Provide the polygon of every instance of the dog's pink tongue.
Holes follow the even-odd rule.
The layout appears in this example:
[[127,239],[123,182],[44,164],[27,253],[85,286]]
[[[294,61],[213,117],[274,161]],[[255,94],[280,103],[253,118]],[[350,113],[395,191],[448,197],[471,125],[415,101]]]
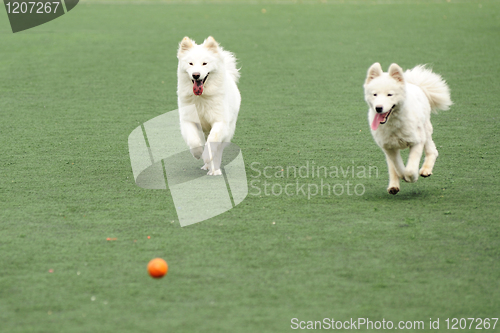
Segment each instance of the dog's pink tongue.
[[201,80],[197,81],[194,81],[193,88],[193,93],[196,95],[202,95],[203,91],[203,81]]
[[371,129],[373,130],[377,130],[377,129],[382,121],[383,122],[385,118],[385,114],[382,114],[376,113],[373,121],[371,125]]

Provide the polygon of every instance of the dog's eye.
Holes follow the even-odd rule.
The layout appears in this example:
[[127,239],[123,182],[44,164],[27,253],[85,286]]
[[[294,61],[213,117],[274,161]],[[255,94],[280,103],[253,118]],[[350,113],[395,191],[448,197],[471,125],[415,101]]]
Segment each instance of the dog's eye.
[[378,95],[375,93],[372,95],[375,97]]
[[203,66],[207,65],[206,61],[205,63],[204,61]]
[[393,96],[393,94],[387,94],[388,98],[389,97]]
[[193,63],[190,62],[189,65],[192,66],[193,66]]

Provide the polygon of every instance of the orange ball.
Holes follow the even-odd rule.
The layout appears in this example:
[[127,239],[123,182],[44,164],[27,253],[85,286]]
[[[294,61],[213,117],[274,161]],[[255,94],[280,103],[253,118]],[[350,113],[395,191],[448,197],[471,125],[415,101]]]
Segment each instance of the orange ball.
[[154,278],[161,278],[168,273],[168,265],[166,261],[160,258],[156,258],[154,259],[153,259],[149,262],[147,267],[149,275]]

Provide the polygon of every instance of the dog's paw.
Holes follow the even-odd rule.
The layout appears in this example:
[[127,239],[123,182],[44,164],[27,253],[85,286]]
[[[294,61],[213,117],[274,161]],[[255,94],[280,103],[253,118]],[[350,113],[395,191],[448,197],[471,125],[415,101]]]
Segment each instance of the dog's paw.
[[432,171],[431,169],[422,167],[419,172],[422,177],[428,177],[432,175]]
[[203,147],[195,147],[197,148],[192,148],[190,149],[191,153],[196,159],[200,159],[203,153]]
[[400,187],[389,187],[387,190],[389,194],[390,194],[394,195],[398,193],[400,189],[398,188]]
[[201,168],[201,170],[209,170],[209,168],[208,164],[204,164]]
[[215,176],[222,175],[222,173],[220,169],[213,171],[212,170],[208,171],[207,175]]
[[416,182],[418,179],[418,173],[415,173],[405,172],[404,176],[403,174],[403,179],[405,182],[412,183]]

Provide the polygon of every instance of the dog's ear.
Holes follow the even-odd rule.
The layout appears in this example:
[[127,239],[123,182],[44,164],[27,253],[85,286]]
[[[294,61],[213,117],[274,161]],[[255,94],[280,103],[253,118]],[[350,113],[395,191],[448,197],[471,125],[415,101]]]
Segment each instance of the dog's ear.
[[192,48],[194,46],[194,42],[188,37],[184,37],[180,43],[179,45],[178,54],[178,58],[185,52]]
[[365,84],[367,84],[374,79],[379,76],[382,75],[383,71],[381,66],[380,63],[376,62],[378,63],[374,63],[368,70],[366,79]]
[[210,36],[204,41],[203,46],[215,53],[217,53],[219,45],[212,36]]
[[389,70],[389,74],[392,78],[401,83],[404,83],[404,79],[403,72],[402,68],[398,65],[394,63],[390,65]]

